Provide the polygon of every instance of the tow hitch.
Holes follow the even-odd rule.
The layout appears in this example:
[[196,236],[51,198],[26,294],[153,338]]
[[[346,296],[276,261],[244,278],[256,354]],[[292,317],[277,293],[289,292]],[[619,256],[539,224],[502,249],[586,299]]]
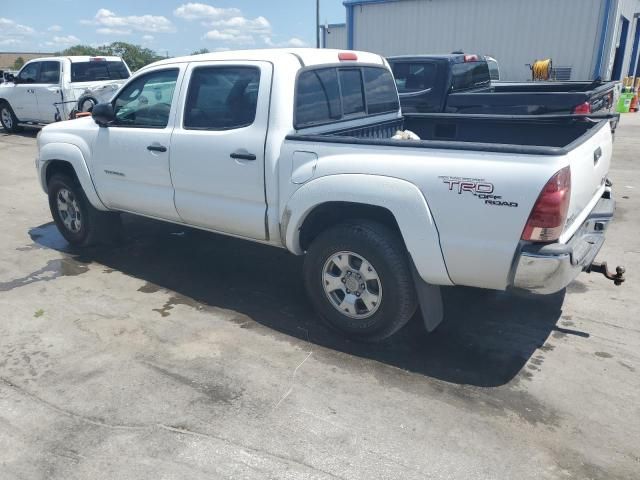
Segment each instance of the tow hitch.
[[607,262],[598,263],[594,261],[589,268],[588,273],[594,272],[603,274],[606,278],[613,281],[616,286],[620,286],[625,280],[624,276],[625,268],[621,266],[617,266],[615,275],[608,270]]

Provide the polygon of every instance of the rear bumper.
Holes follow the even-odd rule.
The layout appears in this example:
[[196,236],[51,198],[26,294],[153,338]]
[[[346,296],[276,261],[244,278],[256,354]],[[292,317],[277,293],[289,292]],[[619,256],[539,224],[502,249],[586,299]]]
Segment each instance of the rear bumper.
[[513,280],[513,287],[534,293],[547,294],[558,292],[571,283],[581,272],[589,269],[605,240],[605,234],[608,224],[613,218],[615,207],[615,201],[610,196],[608,191],[604,196],[600,199],[586,220],[570,240],[565,244],[556,243],[548,244],[522,244],[516,259]]

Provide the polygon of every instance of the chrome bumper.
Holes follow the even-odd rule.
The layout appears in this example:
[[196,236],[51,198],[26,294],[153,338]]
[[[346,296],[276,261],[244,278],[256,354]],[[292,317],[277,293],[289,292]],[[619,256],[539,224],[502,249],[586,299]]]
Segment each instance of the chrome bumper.
[[556,243],[548,244],[534,244],[526,243],[522,244],[516,257],[515,270],[512,284],[514,288],[540,294],[550,294],[560,291],[568,285],[583,271],[588,271],[604,242],[606,229],[613,216],[615,208],[615,202],[607,193],[599,201],[585,221],[571,239],[565,244]]

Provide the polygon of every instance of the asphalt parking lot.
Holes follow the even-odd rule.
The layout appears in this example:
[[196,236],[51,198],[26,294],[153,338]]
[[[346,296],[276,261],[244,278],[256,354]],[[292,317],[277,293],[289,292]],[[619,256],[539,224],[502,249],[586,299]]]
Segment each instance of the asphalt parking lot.
[[527,298],[465,288],[445,289],[446,321],[435,334],[424,336],[417,317],[389,343],[374,346],[351,343],[326,330],[315,317],[303,291],[300,259],[278,250],[131,216],[125,217],[126,237],[119,246],[71,251],[51,221],[46,198],[35,181],[35,130],[9,136],[0,130],[0,246],[0,478],[5,479],[322,479],[634,479],[640,470],[640,291],[636,274],[640,268],[640,115],[627,115],[618,129],[611,175],[619,205],[599,260],[627,266],[627,283],[618,288],[601,276],[583,274],[562,296]]

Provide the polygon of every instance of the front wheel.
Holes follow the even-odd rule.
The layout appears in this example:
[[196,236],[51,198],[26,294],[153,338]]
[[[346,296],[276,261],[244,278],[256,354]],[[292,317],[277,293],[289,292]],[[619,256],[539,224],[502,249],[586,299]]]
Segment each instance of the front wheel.
[[99,211],[91,205],[78,182],[67,175],[54,174],[48,184],[48,192],[50,211],[58,229],[64,238],[72,245],[80,247],[85,247],[113,239],[120,232],[120,219],[117,213]]
[[407,323],[416,310],[417,302],[408,255],[400,236],[382,224],[366,221],[354,221],[335,226],[319,235],[310,246],[304,264],[305,283],[311,301],[323,319],[332,327],[355,339],[366,341],[378,341],[390,337]]
[[8,103],[4,102],[5,103],[0,104],[0,122],[4,128],[8,133],[14,133],[19,131],[18,120],[13,111],[11,107]]

